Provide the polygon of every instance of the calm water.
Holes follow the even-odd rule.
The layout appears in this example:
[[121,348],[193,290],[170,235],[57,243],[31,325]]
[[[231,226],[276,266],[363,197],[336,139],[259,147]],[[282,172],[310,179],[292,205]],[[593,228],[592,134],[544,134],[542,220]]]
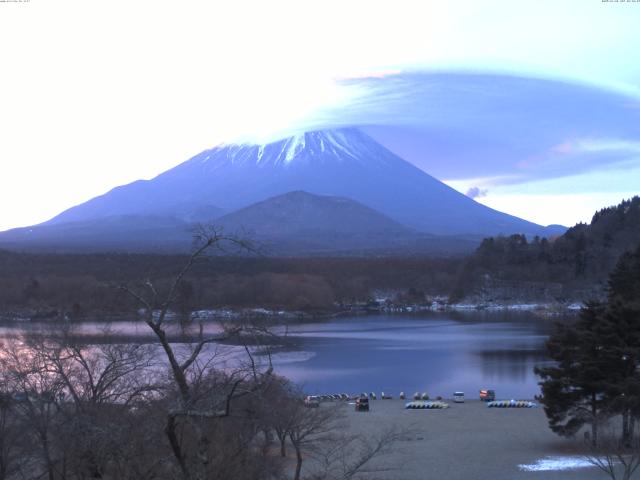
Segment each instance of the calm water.
[[[386,392],[397,396],[401,390],[410,395],[416,391],[425,391],[432,396],[450,397],[455,390],[463,390],[469,397],[476,398],[479,388],[495,389],[499,398],[531,398],[540,391],[532,368],[545,363],[544,346],[553,322],[537,320],[532,314],[515,312],[503,313],[452,313],[446,312],[415,315],[385,315],[346,317],[325,322],[290,326],[288,330],[292,345],[287,351],[278,353],[273,358],[277,373],[284,375],[299,383],[310,393],[333,393]],[[109,328],[131,341],[149,337],[149,329],[141,322],[116,322]],[[80,326],[77,332],[86,335],[91,343],[102,343],[104,324],[88,323]],[[0,339],[39,327],[31,324],[0,325]],[[244,353],[229,351],[230,359]],[[215,326],[211,325],[207,329],[215,332]]]
[[278,372],[301,383],[309,393],[330,393],[371,391],[391,393],[396,397],[401,390],[409,395],[416,391],[425,391],[432,396],[441,395],[449,398],[455,390],[461,390],[476,399],[479,388],[495,389],[499,398],[531,398],[540,391],[532,368],[545,363],[544,345],[552,326],[551,322],[538,320],[529,313],[498,313],[472,314],[441,313],[416,316],[385,315],[345,318],[329,322],[304,325],[292,328],[291,336],[295,337],[297,348],[306,353],[288,361],[284,358],[277,362]]

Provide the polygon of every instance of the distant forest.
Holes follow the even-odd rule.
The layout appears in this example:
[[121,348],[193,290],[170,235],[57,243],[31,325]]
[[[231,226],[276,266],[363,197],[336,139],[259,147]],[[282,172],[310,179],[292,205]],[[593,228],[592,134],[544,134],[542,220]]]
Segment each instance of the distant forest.
[[[256,307],[309,311],[332,311],[344,304],[370,301],[377,293],[390,294],[400,303],[423,303],[436,296],[448,296],[452,301],[489,302],[519,302],[523,301],[566,302],[602,297],[607,276],[620,256],[640,246],[640,196],[615,206],[598,211],[590,224],[578,224],[557,238],[527,238],[523,235],[488,238],[469,257],[405,257],[333,258],[209,257],[198,263],[180,291],[180,305],[185,311],[216,307],[249,308]],[[64,314],[77,317],[130,312],[135,307],[131,300],[116,288],[120,284],[131,284],[151,279],[160,284],[169,282],[187,259],[182,255],[105,254],[37,254],[0,251],[0,313],[39,312],[42,316]]]
[[[269,258],[208,257],[196,265],[180,292],[180,304],[186,310],[220,307],[244,308],[261,307],[276,309],[315,311],[335,310],[337,304],[368,300],[376,290],[413,292],[417,302],[424,300],[426,292],[446,294],[453,284],[464,259],[413,258]],[[0,305],[4,311],[33,310],[57,310],[79,316],[94,314],[114,314],[133,311],[134,302],[116,288],[119,284],[141,282],[150,278],[157,284],[168,283],[187,260],[184,256],[105,254],[75,255],[32,254],[0,252]]]
[[522,235],[485,239],[474,253],[465,263],[452,293],[455,300],[471,296],[478,300],[483,298],[487,301],[507,301],[521,299],[528,299],[564,301],[601,298],[604,294],[607,277],[622,254],[636,249],[640,244],[640,197],[637,196],[616,206],[603,209],[595,213],[590,224],[579,223],[560,237],[549,239],[536,237],[531,240]]

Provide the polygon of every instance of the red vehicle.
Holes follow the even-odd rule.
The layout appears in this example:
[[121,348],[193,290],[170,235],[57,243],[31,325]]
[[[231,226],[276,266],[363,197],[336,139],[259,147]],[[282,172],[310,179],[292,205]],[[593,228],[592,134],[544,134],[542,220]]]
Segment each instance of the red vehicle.
[[489,402],[490,401],[494,401],[495,399],[495,391],[493,390],[482,389],[481,391],[480,389],[480,400]]

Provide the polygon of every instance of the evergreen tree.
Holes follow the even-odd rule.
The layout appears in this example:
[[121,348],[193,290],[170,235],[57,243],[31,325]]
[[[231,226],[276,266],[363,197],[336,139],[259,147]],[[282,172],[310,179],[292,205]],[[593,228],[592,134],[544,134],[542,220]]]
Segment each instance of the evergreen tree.
[[637,249],[632,253],[628,252],[621,256],[616,266],[609,277],[608,288],[608,299],[610,304],[615,303],[624,304],[631,308],[640,311],[640,244]]
[[640,367],[640,246],[635,252],[622,255],[611,275],[609,281],[607,309],[602,320],[602,332],[607,344],[608,368],[610,372],[607,395],[610,410],[622,416],[623,428],[623,440],[628,443],[632,438],[636,421],[640,418],[640,375],[638,371]]
[[606,384],[608,372],[602,368],[602,355],[604,347],[598,333],[604,309],[602,305],[594,302],[586,305],[582,310],[578,322],[574,325],[558,325],[556,330],[547,343],[548,354],[557,364],[546,367],[536,367],[535,372],[541,377],[542,401],[552,431],[562,436],[572,436],[587,424],[591,427],[591,441],[595,444],[597,440],[597,426],[605,412]]
[[597,443],[597,424],[610,416],[620,416],[622,420],[622,440],[628,444],[633,436],[636,421],[640,416],[640,247],[633,253],[623,254],[609,278],[607,304],[587,303],[581,312],[579,320],[573,325],[559,325],[547,344],[549,354],[555,365],[536,369],[536,373],[541,377],[542,400],[552,431],[564,436],[572,436],[585,425],[590,425],[592,442]]

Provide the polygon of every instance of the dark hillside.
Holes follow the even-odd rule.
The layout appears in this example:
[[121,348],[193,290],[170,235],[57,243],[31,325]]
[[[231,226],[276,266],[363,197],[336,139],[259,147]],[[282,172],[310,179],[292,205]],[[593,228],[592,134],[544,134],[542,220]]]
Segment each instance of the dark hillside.
[[526,300],[537,292],[551,300],[577,299],[592,296],[602,296],[607,277],[622,254],[636,248],[640,243],[640,197],[636,196],[616,206],[605,208],[595,213],[590,224],[581,223],[569,229],[564,235],[552,240],[536,237],[530,242],[524,235],[514,235],[506,237],[493,237],[485,239],[468,262],[459,280],[455,294],[457,298],[473,296],[484,297],[489,301]]

